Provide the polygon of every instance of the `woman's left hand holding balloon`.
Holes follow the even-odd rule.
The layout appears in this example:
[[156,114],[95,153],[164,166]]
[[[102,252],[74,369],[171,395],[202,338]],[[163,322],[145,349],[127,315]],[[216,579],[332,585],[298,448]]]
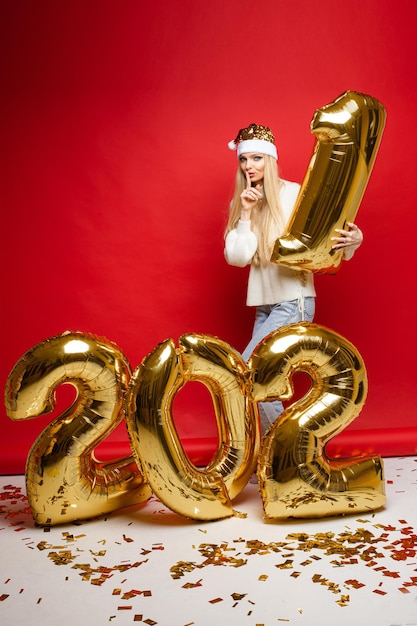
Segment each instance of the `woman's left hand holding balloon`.
[[347,223],[347,229],[335,229],[335,232],[339,235],[336,237],[332,237],[332,241],[335,242],[331,248],[336,251],[344,249],[345,253],[353,253],[361,244],[363,240],[363,235],[361,231],[358,226],[353,223]]

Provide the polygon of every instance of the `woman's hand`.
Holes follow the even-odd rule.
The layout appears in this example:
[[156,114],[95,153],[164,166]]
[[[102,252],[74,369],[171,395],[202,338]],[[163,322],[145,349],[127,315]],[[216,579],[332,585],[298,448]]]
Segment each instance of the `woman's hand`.
[[250,178],[248,174],[246,173],[247,186],[246,187],[240,196],[241,200],[241,215],[240,219],[243,221],[249,221],[251,218],[251,213],[257,202],[262,196],[261,187],[260,185],[256,185],[256,187],[252,187]]
[[334,229],[338,233],[338,237],[332,237],[332,241],[336,242],[332,247],[333,250],[349,249],[353,251],[360,246],[363,240],[363,235],[360,229],[353,223],[347,223],[348,230],[338,229]]

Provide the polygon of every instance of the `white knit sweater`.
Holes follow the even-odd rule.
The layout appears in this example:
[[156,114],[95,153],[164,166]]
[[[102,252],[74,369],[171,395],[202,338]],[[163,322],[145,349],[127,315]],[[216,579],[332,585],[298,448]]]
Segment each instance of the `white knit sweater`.
[[[247,298],[247,306],[270,305],[316,295],[312,273],[293,270],[277,263],[272,263],[255,265],[252,261],[258,246],[258,240],[256,235],[251,229],[251,222],[239,220],[237,227],[228,233],[225,242],[225,256],[228,264],[241,267],[251,264],[248,283]],[[300,187],[297,183],[284,181],[280,193],[280,199],[286,223],[289,218],[296,201]]]

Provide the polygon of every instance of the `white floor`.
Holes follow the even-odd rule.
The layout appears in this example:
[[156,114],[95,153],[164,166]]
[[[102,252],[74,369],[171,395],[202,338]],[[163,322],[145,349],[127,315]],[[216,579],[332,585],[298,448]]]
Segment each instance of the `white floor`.
[[[386,458],[387,506],[377,513],[328,519],[265,523],[262,518],[262,504],[255,484],[249,484],[234,504],[237,510],[247,513],[247,517],[207,523],[191,522],[172,513],[154,499],[144,505],[115,513],[103,519],[51,528],[48,532],[34,526],[26,502],[23,476],[0,476],[0,623],[4,626],[28,625],[58,626],[144,623],[148,625],[179,626],[271,625],[275,624],[336,626],[417,626],[417,457]],[[291,538],[290,533],[305,533]]]

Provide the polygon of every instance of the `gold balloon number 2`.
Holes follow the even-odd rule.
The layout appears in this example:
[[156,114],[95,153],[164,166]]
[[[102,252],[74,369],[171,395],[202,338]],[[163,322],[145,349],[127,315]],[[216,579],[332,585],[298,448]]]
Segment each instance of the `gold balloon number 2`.
[[[89,334],[68,332],[41,342],[21,357],[8,377],[5,394],[5,405],[10,419],[23,420],[46,414],[55,407],[55,389],[62,383],[74,385],[78,394],[72,406],[45,428],[31,447],[26,465],[26,482],[29,501],[36,524],[51,525],[89,518],[148,500],[152,492],[171,510],[194,520],[215,520],[236,515],[231,502],[243,489],[257,465],[260,491],[266,518],[313,517],[373,510],[384,505],[385,498],[382,460],[378,457],[338,461],[327,459],[324,450],[325,444],[357,417],[364,403],[367,390],[366,371],[358,351],[346,340],[332,331],[314,324],[301,323],[276,331],[257,346],[247,365],[231,346],[215,337],[193,334],[181,336],[178,348],[171,339],[159,344],[131,374],[127,358],[113,342]],[[195,468],[185,453],[172,416],[175,396],[190,381],[201,381],[210,391],[217,422],[219,445],[210,464],[204,468]],[[313,384],[306,395],[288,408],[269,429],[260,444],[257,402],[292,398],[292,377],[299,370],[310,375]],[[124,419],[127,424],[133,455],[107,462],[99,462],[93,451]]]
[[330,461],[324,451],[325,445],[353,421],[359,414],[365,402],[367,391],[367,378],[364,363],[355,347],[340,335],[318,325],[303,323],[295,326],[289,326],[270,336],[256,348],[249,362],[253,375],[252,400],[271,400],[277,397],[283,400],[293,397],[292,379],[297,372],[308,372],[312,382],[311,388],[305,396],[290,406],[265,434],[259,458],[258,473],[266,518],[311,517],[370,510],[381,507],[385,501],[385,490],[382,459],[378,456],[344,461]]
[[77,395],[72,405],[46,427],[33,444],[29,452],[26,465],[26,485],[28,498],[35,521],[43,525],[50,525],[88,518],[146,500],[152,493],[138,470],[133,456],[105,463],[95,460],[94,450],[124,419],[124,393],[130,377],[130,370],[127,359],[116,344],[89,334],[68,332],[37,344],[16,363],[7,381],[5,393],[5,404],[8,415],[15,420],[24,420],[50,413],[56,406],[55,389],[62,384],[69,384],[76,388]]

